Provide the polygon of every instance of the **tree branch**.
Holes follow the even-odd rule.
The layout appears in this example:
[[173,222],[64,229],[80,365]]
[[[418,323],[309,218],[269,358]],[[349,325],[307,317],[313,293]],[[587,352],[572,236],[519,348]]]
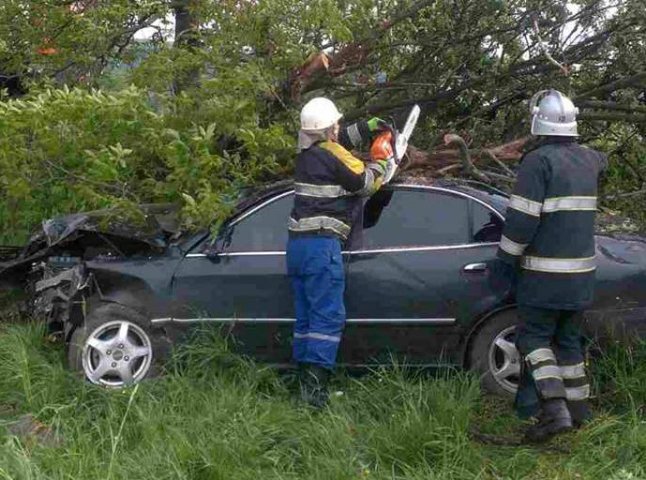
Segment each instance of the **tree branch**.
[[576,103],[579,108],[588,108],[602,110],[610,110],[623,111],[633,113],[642,113],[646,114],[646,107],[642,106],[634,105],[620,104],[615,102],[592,100],[584,100]]
[[646,81],[646,70],[635,74],[629,77],[622,78],[612,82],[594,88],[578,95],[574,98],[581,99],[597,96],[606,93],[610,93],[623,88],[638,86],[643,86]]
[[616,112],[583,112],[578,115],[578,119],[593,121],[618,121],[632,123],[646,124],[646,114],[635,114]]
[[475,166],[471,158],[469,150],[467,145],[463,138],[455,134],[448,134],[444,136],[444,142],[446,146],[455,145],[459,148],[463,171],[468,175],[473,177],[478,180],[485,182],[489,182],[491,180],[477,168]]
[[536,16],[533,20],[533,29],[536,36],[538,40],[538,44],[541,50],[547,59],[547,60],[560,69],[564,76],[569,76],[570,71],[567,66],[558,62],[549,52],[546,46],[541,37],[537,19]]

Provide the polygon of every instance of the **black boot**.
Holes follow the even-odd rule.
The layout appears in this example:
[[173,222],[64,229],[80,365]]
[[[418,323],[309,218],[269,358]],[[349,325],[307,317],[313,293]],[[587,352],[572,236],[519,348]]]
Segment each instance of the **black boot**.
[[301,400],[318,409],[323,408],[327,403],[329,394],[327,388],[330,374],[329,370],[316,365],[309,364],[304,366],[300,372],[300,384]]
[[525,440],[532,443],[540,443],[546,441],[556,434],[571,430],[573,426],[572,419],[565,400],[560,398],[543,401],[542,411],[539,417],[539,422],[528,429],[525,435]]
[[585,401],[568,401],[567,403],[568,409],[571,415],[574,427],[578,429],[582,427],[592,419],[592,413],[589,407],[588,402],[584,400]]

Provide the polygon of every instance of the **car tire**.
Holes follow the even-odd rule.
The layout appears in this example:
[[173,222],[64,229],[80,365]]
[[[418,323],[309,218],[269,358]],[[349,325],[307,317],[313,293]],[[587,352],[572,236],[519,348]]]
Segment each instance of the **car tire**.
[[469,352],[469,363],[470,369],[478,374],[482,388],[489,393],[510,399],[514,397],[520,376],[520,359],[514,343],[515,339],[515,332],[519,321],[516,310],[506,310],[488,319],[475,333]]
[[161,366],[168,355],[170,344],[162,333],[151,329],[149,321],[135,310],[116,304],[103,304],[91,310],[83,325],[75,329],[70,339],[68,351],[68,364],[71,369],[77,372],[90,382],[99,385],[112,388],[122,388],[139,382],[146,378],[157,376],[161,370]]

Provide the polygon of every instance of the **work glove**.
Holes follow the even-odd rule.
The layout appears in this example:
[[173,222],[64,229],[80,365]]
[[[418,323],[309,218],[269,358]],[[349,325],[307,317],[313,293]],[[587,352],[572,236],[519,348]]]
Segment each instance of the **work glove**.
[[392,178],[397,167],[394,157],[391,156],[390,158],[376,161],[371,165],[377,165],[377,168],[374,168],[374,170],[382,174],[383,181],[382,184],[387,184]]
[[371,134],[373,134],[378,133],[386,128],[388,124],[383,120],[377,117],[373,117],[367,121],[368,127]]

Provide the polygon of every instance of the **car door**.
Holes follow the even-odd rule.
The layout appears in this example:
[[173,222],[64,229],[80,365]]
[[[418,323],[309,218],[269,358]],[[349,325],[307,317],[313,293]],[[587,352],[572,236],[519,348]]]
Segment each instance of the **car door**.
[[458,348],[463,332],[470,327],[475,319],[503,301],[500,292],[492,291],[489,280],[489,265],[494,259],[504,220],[497,212],[481,201],[464,193],[435,187],[409,186],[396,186],[380,190],[365,203],[362,244],[350,251],[346,301],[348,319],[341,355],[343,363],[370,363],[386,361],[393,355],[405,363],[430,365],[460,363]]
[[264,202],[238,217],[223,228],[217,243],[225,245],[217,255],[206,255],[205,251],[213,240],[206,239],[187,254],[175,273],[172,286],[174,298],[183,305],[183,312],[174,319],[175,323],[186,323],[197,324],[206,322],[224,324],[234,334],[236,350],[255,357],[259,360],[275,363],[289,362],[292,324],[294,320],[292,295],[286,273],[285,252],[287,237],[287,223],[293,202],[292,191],[282,193]]

